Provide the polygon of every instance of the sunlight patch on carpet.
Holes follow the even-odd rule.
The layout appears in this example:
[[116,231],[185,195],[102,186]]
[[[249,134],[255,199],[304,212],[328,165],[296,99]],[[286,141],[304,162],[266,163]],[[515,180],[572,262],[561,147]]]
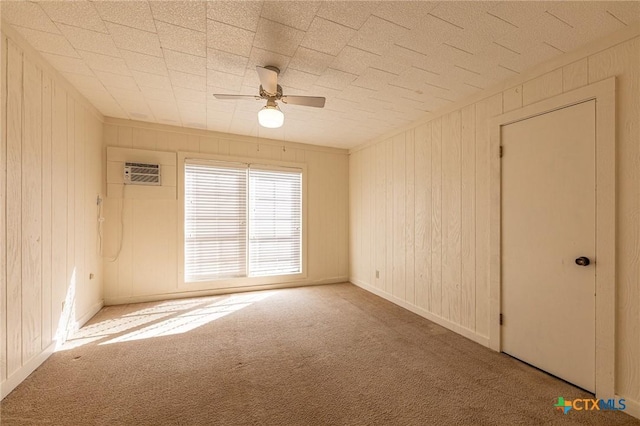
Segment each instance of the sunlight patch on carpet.
[[191,331],[208,323],[223,317],[247,307],[270,296],[273,293],[261,293],[254,294],[242,294],[234,295],[201,308],[189,311],[124,335],[115,338],[99,344],[101,345],[132,341],[173,335],[185,333]]
[[[230,295],[167,301],[114,318],[90,324],[71,333],[64,342],[56,348],[56,352],[69,350],[106,339],[111,339],[100,344],[111,344],[185,333],[244,308],[254,303],[265,299],[273,294],[273,292],[259,292]],[[67,313],[65,320],[61,320],[64,330],[68,328],[68,319],[72,313]],[[70,299],[66,306],[72,310],[74,303]],[[75,296],[75,291],[70,291],[71,296]],[[120,333],[127,333],[117,337]],[[69,289],[75,289],[74,285]]]

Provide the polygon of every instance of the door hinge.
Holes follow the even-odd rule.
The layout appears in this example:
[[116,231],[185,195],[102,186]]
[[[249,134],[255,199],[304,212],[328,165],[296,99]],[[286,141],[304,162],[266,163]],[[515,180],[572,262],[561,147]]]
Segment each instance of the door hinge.
[[503,315],[504,314],[500,313],[499,318],[499,324],[502,325],[503,325]]
[[500,146],[499,149],[499,155],[501,159],[503,156],[504,151],[503,146]]

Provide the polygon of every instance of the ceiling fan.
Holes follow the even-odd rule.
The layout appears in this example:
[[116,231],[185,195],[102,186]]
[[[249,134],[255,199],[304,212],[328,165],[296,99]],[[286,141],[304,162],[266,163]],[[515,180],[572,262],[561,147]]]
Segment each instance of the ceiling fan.
[[259,95],[212,94],[215,98],[225,100],[244,100],[249,99],[266,100],[267,104],[258,112],[258,121],[261,126],[269,128],[277,128],[282,126],[284,121],[284,115],[277,105],[277,100],[287,104],[323,108],[325,104],[325,97],[297,96],[287,96],[283,95],[282,87],[277,82],[278,76],[280,72],[279,68],[272,66],[256,66],[261,85],[259,89]]

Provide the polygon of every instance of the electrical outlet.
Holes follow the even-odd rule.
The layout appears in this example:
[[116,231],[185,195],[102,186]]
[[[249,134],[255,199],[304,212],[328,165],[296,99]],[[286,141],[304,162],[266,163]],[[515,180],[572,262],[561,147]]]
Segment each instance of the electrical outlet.
[[376,270],[376,278],[379,278],[379,270]]

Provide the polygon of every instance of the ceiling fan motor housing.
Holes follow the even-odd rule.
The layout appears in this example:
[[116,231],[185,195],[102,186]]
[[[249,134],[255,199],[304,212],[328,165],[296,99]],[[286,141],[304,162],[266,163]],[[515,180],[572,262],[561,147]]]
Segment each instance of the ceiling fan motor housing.
[[279,85],[277,85],[277,93],[273,94],[268,93],[264,90],[262,85],[260,85],[259,91],[259,95],[262,97],[267,99],[273,97],[277,99],[281,98],[283,94],[282,87]]

